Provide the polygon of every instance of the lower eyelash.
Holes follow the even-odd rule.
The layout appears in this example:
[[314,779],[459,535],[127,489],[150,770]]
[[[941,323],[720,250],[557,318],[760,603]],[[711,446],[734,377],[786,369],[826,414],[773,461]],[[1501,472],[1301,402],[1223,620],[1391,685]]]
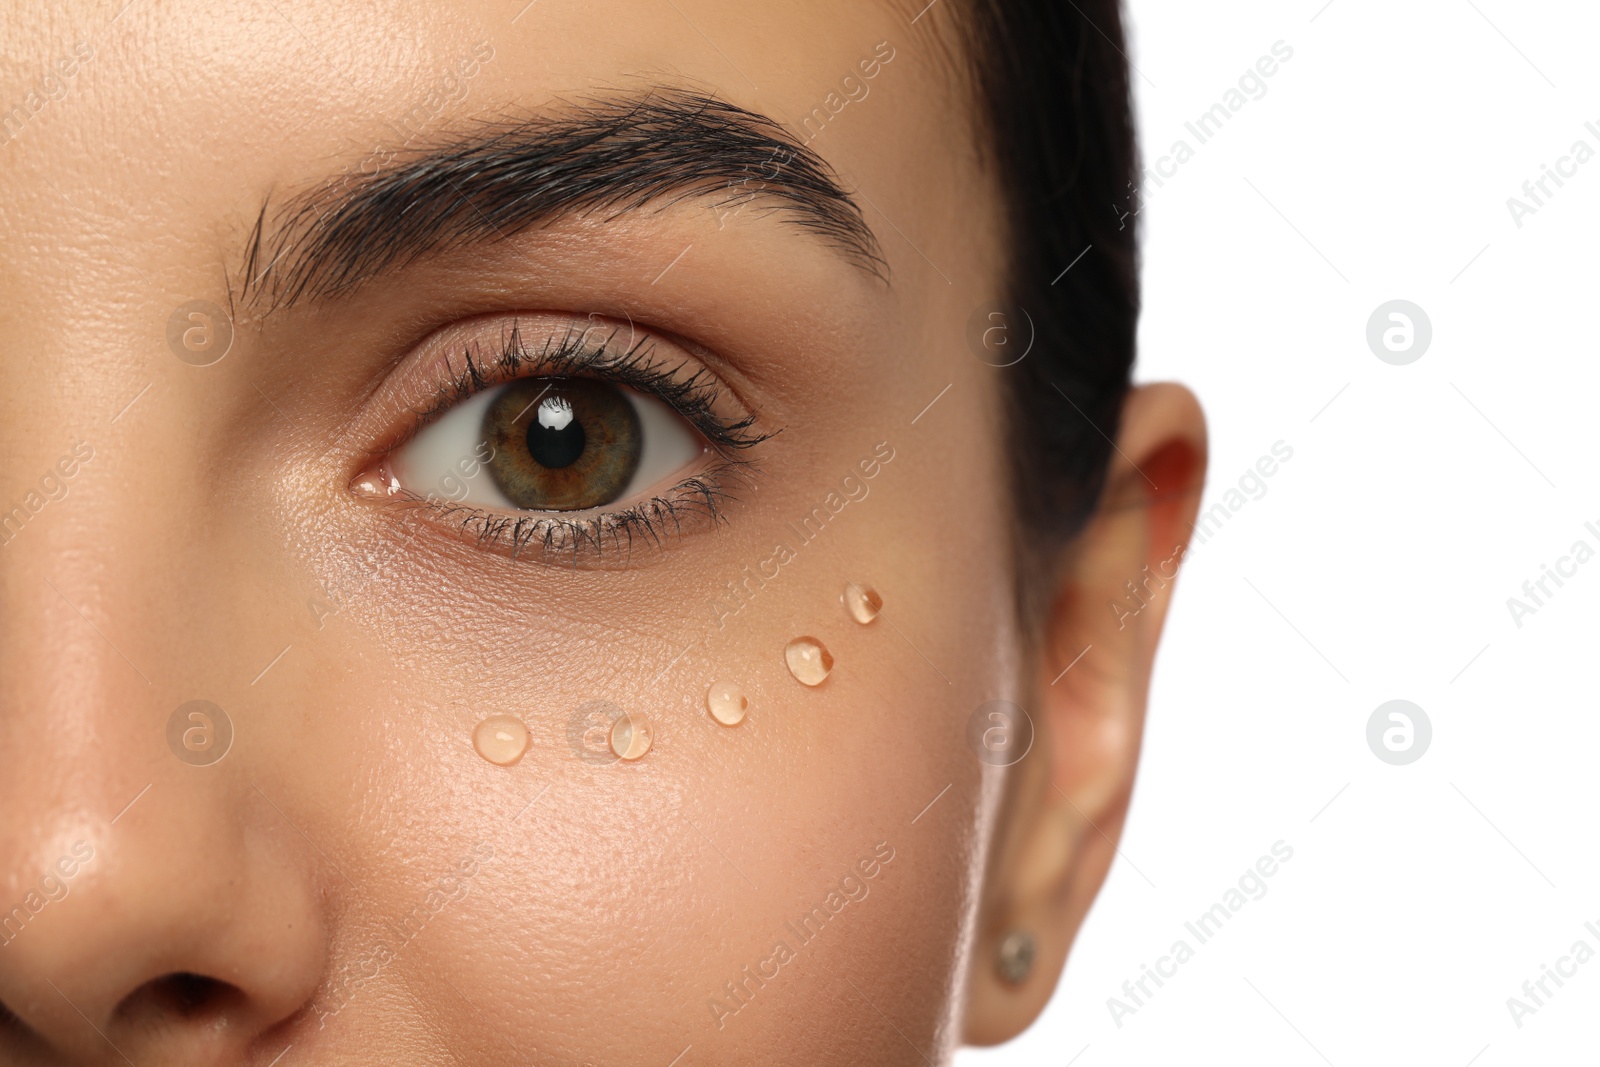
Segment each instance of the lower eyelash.
[[403,491],[387,502],[404,506],[421,506],[432,510],[439,520],[451,520],[480,547],[501,549],[514,560],[536,552],[541,562],[576,564],[585,558],[604,559],[608,552],[622,552],[627,559],[637,542],[661,549],[666,533],[682,533],[686,521],[711,527],[725,521],[724,505],[737,500],[732,489],[755,475],[755,465],[747,460],[725,460],[686,478],[661,495],[618,510],[577,519],[561,518],[559,513],[498,513],[463,504],[431,500]]

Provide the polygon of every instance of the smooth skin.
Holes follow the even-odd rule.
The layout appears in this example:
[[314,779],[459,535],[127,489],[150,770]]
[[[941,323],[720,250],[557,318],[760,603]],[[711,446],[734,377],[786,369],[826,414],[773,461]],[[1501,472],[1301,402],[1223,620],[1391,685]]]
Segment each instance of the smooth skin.
[[[1133,782],[1150,671],[1170,592],[1119,628],[1110,604],[1190,530],[1206,450],[1203,416],[1185,389],[1148,386],[1129,398],[1103,510],[1050,574],[1056,609],[1030,633],[1016,621],[998,370],[966,349],[967,317],[997,293],[1005,249],[999,200],[967,129],[968,100],[951,75],[944,12],[838,2],[755,8],[710,0],[346,5],[118,2],[13,6],[0,15],[0,108],[28,102],[44,71],[87,41],[93,54],[0,147],[0,508],[30,511],[0,554],[0,911],[25,910],[0,947],[0,1062],[32,1064],[921,1064],[1016,1035],[1041,1012],[1115,852]],[[165,335],[172,310],[192,299],[225,305],[263,199],[322,185],[394,141],[392,120],[432,100],[429,132],[549,108],[580,93],[686,85],[797,126],[882,41],[896,56],[811,142],[857,198],[885,253],[887,283],[766,212],[721,213],[700,199],[609,220],[573,217],[492,245],[425,258],[337,299],[268,313],[240,307],[228,355],[206,368],[176,359]],[[537,319],[629,322],[677,340],[773,438],[751,451],[760,473],[715,525],[687,523],[656,547],[566,566],[479,548],[439,517],[393,508],[358,491],[362,474],[433,388],[438,338],[469,323]],[[708,606],[883,445],[894,458],[730,618]],[[985,767],[966,743],[972,710],[998,698],[1029,708],[1039,735],[1027,758],[1012,768]],[[181,762],[167,742],[173,709],[199,698],[224,708],[235,733],[228,755],[207,767]],[[611,762],[574,743],[596,701],[651,717],[656,743],[639,762]],[[518,716],[533,738],[521,762],[497,767],[473,753],[472,727],[495,713]],[[785,670],[783,645],[801,633],[821,638],[837,661],[822,687],[802,687]],[[1037,934],[1040,960],[1020,987],[996,977],[995,946],[1015,927]],[[719,679],[744,686],[752,707],[737,728],[710,719],[704,694]],[[862,627],[839,604],[846,581],[868,582],[885,597],[882,618]],[[804,944],[787,926],[820,905],[827,925]],[[748,981],[782,940],[792,953],[765,982]],[[465,80],[461,60],[493,50]]]

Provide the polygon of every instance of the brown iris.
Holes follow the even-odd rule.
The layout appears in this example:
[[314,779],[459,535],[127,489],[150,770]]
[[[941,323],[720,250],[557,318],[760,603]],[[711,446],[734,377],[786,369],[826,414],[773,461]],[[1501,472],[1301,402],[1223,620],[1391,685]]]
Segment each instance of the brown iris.
[[590,509],[615,501],[626,490],[641,462],[642,431],[636,409],[620,388],[596,380],[579,378],[530,378],[512,383],[488,406],[482,432],[494,449],[487,468],[498,487],[516,508],[561,511]]

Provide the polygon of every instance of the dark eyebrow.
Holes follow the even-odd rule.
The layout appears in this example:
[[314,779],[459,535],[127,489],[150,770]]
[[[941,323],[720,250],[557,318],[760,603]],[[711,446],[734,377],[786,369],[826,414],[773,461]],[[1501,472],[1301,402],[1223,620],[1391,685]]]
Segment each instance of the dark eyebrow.
[[505,238],[560,216],[604,211],[609,219],[658,201],[666,205],[694,197],[714,197],[712,206],[727,210],[753,202],[823,239],[863,269],[881,278],[887,273],[878,243],[859,209],[822,158],[769,117],[694,92],[656,89],[640,96],[590,98],[552,114],[486,123],[431,145],[407,150],[393,166],[344,176],[257,213],[233,299],[240,304],[262,301],[270,308],[345,293],[378,275],[433,253]]

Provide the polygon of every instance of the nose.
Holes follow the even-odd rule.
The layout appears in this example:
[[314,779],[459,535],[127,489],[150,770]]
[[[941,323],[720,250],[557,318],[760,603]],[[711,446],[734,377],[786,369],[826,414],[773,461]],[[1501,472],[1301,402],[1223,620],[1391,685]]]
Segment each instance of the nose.
[[291,1040],[326,966],[325,866],[296,826],[295,786],[277,781],[239,749],[212,762],[205,750],[225,724],[192,716],[166,679],[204,677],[203,669],[183,670],[180,657],[165,657],[113,606],[137,601],[41,566],[6,567],[0,586],[11,619],[0,622],[0,970],[0,1062],[268,1064]]
[[[235,1063],[265,1041],[309,1002],[323,972],[323,934],[314,874],[248,826],[231,826],[226,810],[249,811],[248,799],[207,796],[167,779],[152,784],[113,825],[80,818],[78,830],[49,835],[47,844],[28,850],[32,863],[9,862],[13,871],[45,872],[13,879],[0,918],[0,1002],[44,1043],[73,1058],[94,1062]],[[277,817],[258,797],[258,807]]]

